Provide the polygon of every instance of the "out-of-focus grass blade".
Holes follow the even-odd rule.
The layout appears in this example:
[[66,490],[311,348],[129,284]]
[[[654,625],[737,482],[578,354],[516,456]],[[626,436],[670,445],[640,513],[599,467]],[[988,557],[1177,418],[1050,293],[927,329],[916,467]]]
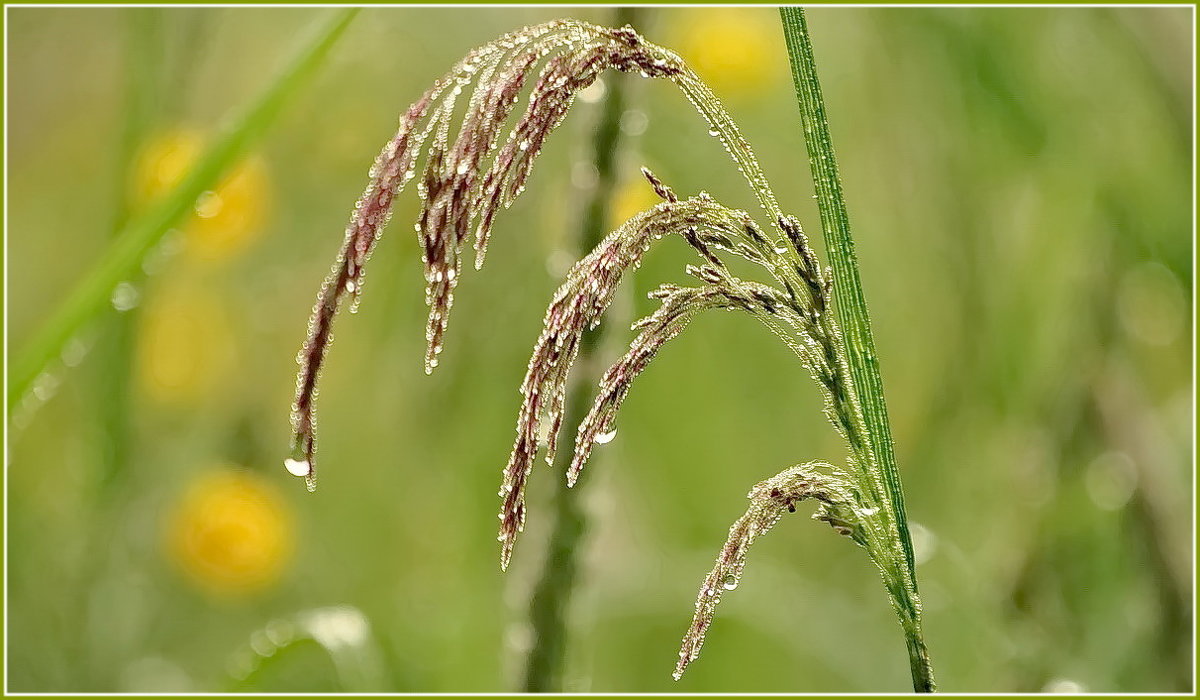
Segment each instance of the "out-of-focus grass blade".
[[112,291],[121,282],[138,274],[138,266],[143,257],[190,209],[201,194],[212,186],[265,130],[299,88],[307,84],[358,11],[352,8],[335,12],[319,26],[311,37],[303,43],[294,58],[272,83],[239,114],[228,120],[218,136],[183,182],[161,203],[127,224],[95,266],[76,286],[65,300],[48,316],[34,336],[16,357],[8,374],[7,403],[10,412],[50,362],[84,323],[108,305]]
[[[250,635],[249,643],[232,656],[230,692],[291,692],[304,691],[353,693],[378,692],[385,689],[386,679],[382,655],[365,614],[354,606],[343,605],[302,611],[287,617],[274,619]],[[321,658],[321,653],[327,656],[332,673]]]

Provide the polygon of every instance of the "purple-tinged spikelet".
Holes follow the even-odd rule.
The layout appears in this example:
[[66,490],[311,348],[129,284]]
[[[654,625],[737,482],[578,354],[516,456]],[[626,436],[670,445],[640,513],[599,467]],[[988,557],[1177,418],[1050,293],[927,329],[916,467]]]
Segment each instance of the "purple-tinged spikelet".
[[773,477],[757,484],[747,495],[750,504],[745,514],[734,523],[710,573],[706,577],[698,593],[693,621],[683,639],[678,661],[673,675],[676,680],[680,679],[687,666],[698,657],[707,631],[723,592],[737,587],[744,569],[748,550],[757,537],[767,532],[788,512],[795,512],[796,504],[809,498],[822,503],[813,519],[829,522],[839,534],[845,535],[862,545],[864,541],[859,521],[871,513],[856,507],[857,499],[848,482],[840,477],[820,470],[837,471],[830,464],[814,462],[792,467]]
[[661,306],[651,315],[637,322],[633,328],[639,332],[624,355],[605,372],[599,383],[599,392],[590,411],[580,424],[577,435],[574,455],[567,474],[568,486],[574,486],[591,453],[594,444],[601,443],[613,432],[615,416],[630,390],[634,381],[650,363],[665,344],[680,334],[695,315],[707,309],[734,308],[757,314],[773,314],[779,303],[775,291],[760,285],[738,281],[722,275],[720,269],[708,266],[696,269],[696,274],[707,281],[716,281],[698,288],[664,285],[650,293],[650,297],[661,300]]
[[664,203],[635,217],[607,238],[591,253],[573,267],[548,308],[544,320],[544,328],[535,345],[521,389],[523,400],[518,417],[515,442],[504,475],[499,495],[503,498],[499,539],[502,543],[501,566],[506,569],[517,536],[525,522],[524,489],[539,447],[538,432],[543,417],[550,423],[546,460],[553,463],[557,435],[562,420],[568,372],[577,356],[582,333],[598,324],[625,272],[638,266],[651,241],[668,233],[676,212],[673,203]]
[[[775,289],[734,279],[704,241],[705,236],[728,239],[742,235],[742,213],[726,209],[704,194],[681,201],[648,170],[642,169],[649,183],[665,201],[625,223],[571,270],[546,312],[543,331],[535,346],[521,387],[523,401],[519,412],[513,449],[502,476],[500,521],[501,566],[506,569],[516,539],[525,524],[525,485],[539,449],[539,433],[544,421],[547,429],[546,462],[553,464],[562,421],[568,374],[577,356],[583,332],[599,323],[624,273],[639,264],[651,242],[673,233],[681,235],[701,256],[707,264],[688,269],[709,285],[699,289],[679,289],[656,315],[647,320],[648,327],[638,337],[624,361],[609,371],[588,430],[588,442],[576,444],[578,466],[586,458],[591,443],[601,439],[630,383],[668,339],[679,333],[693,314],[704,308],[728,306],[750,310],[763,308],[761,298],[775,298]],[[573,466],[568,479],[573,484],[579,470]]]
[[[676,680],[698,655],[723,590],[736,588],[750,544],[803,499],[820,501],[815,517],[869,550],[878,565],[888,528],[895,526],[847,363],[845,342],[830,311],[831,271],[822,269],[797,220],[783,214],[750,147],[716,97],[676,54],[644,41],[632,28],[609,29],[567,19],[518,30],[471,52],[401,115],[398,129],[376,159],[367,188],[355,206],[339,255],[313,307],[293,405],[293,451],[285,466],[315,489],[315,401],[319,374],[332,340],[332,324],[347,294],[354,312],[363,288],[365,266],[390,216],[395,196],[414,178],[423,204],[415,227],[422,256],[427,306],[425,372],[437,367],[469,234],[474,229],[475,268],[483,265],[495,217],[521,194],[550,133],[562,123],[576,96],[608,68],[671,80],[694,105],[740,169],[775,229],[769,235],[745,212],[728,209],[703,192],[683,202],[648,170],[642,172],[663,202],[623,224],[571,270],[549,306],[524,379],[514,445],[502,477],[500,522],[501,568],[506,568],[526,519],[525,487],[543,438],[547,463],[553,463],[563,419],[567,379],[585,332],[599,323],[625,273],[638,266],[653,240],[677,233],[702,259],[686,268],[700,286],[663,285],[651,294],[662,306],[632,327],[638,333],[623,356],[604,373],[593,406],[579,426],[566,482],[574,486],[595,444],[612,439],[616,414],[638,376],[699,312],[715,308],[737,309],[754,315],[793,350],[823,390],[826,414],[848,443],[851,470],[816,462],[796,466],[754,486],[746,514],[736,522],[697,598],[695,617],[684,639],[674,675]],[[723,253],[737,255],[767,271],[776,286],[740,279],[724,265]],[[518,113],[519,97],[530,83],[527,106]],[[467,105],[459,110],[459,97],[469,90]]]
[[[351,311],[355,310],[363,288],[366,263],[390,217],[394,198],[416,174],[416,163],[427,141],[431,140],[417,188],[424,202],[416,227],[425,271],[427,304],[430,308],[427,329],[426,373],[436,367],[461,267],[461,254],[471,227],[475,225],[476,268],[482,264],[495,215],[519,196],[549,133],[562,122],[577,93],[591,84],[605,70],[635,71],[647,77],[674,76],[683,69],[677,56],[644,41],[632,28],[609,29],[571,20],[559,20],[516,31],[471,52],[402,115],[397,132],[384,147],[371,170],[369,184],[355,206],[339,255],[319,294],[310,319],[307,339],[298,356],[300,369],[293,409],[293,453],[287,464],[289,471],[305,475],[311,490],[315,483],[315,426],[314,403],[319,375],[332,337],[332,324],[346,294],[353,296]],[[531,92],[528,106],[501,146],[499,141],[528,79],[544,60],[544,65]],[[459,97],[474,83],[455,141],[449,142]]]

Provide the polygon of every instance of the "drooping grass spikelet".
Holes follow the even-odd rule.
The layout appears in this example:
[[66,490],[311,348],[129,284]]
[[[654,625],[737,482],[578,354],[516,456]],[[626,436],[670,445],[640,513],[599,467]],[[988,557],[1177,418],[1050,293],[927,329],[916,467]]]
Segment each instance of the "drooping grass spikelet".
[[[748,546],[801,500],[820,501],[815,517],[865,547],[881,573],[909,640],[918,687],[932,689],[927,660],[919,632],[919,606],[899,487],[886,430],[871,432],[882,410],[875,398],[869,423],[850,366],[848,346],[833,315],[830,268],[822,268],[797,219],[784,215],[748,143],[714,94],[676,54],[643,40],[632,28],[608,29],[570,19],[518,30],[471,52],[401,115],[399,127],[375,161],[366,190],[356,204],[339,254],[312,310],[293,407],[293,451],[285,466],[315,488],[315,400],[319,375],[331,341],[334,318],[348,294],[354,312],[363,287],[365,266],[390,216],[394,197],[414,178],[423,204],[415,226],[421,251],[429,310],[424,363],[427,374],[438,365],[467,240],[474,229],[475,268],[482,266],[496,216],[521,194],[550,133],[562,123],[576,96],[608,68],[668,79],[685,94],[729,153],[769,217],[769,234],[746,212],[727,209],[704,192],[682,201],[649,171],[642,171],[663,202],[627,221],[573,268],[549,305],[521,387],[522,397],[513,448],[502,475],[500,520],[501,566],[506,569],[526,517],[525,488],[545,430],[547,463],[553,463],[562,422],[568,376],[585,332],[599,323],[625,273],[638,265],[653,240],[677,233],[702,259],[686,271],[701,282],[692,288],[665,284],[652,294],[662,305],[638,324],[628,351],[603,375],[595,401],[579,427],[566,481],[574,485],[594,446],[611,438],[615,416],[635,380],[697,313],[716,307],[749,312],[793,350],[822,390],[826,415],[846,441],[848,466],[844,471],[819,461],[797,466],[761,483],[750,492],[750,508],[735,525],[698,597],[695,616],[683,643],[675,678],[696,658],[722,591],[737,586]],[[738,255],[768,273],[770,284],[740,279],[725,266],[724,254]],[[846,287],[844,275],[838,277],[839,306]],[[528,84],[528,100],[523,111],[516,109]]]
[[850,483],[831,465],[821,462],[811,462],[792,467],[773,477],[757,484],[747,495],[750,504],[745,514],[734,523],[713,568],[704,581],[698,594],[693,621],[684,637],[673,677],[678,681],[689,664],[697,658],[723,592],[736,588],[741,578],[749,548],[756,538],[770,530],[787,512],[795,512],[796,504],[807,499],[815,499],[821,504],[814,518],[830,523],[838,533],[849,537],[860,544],[865,544],[859,519],[858,500]]
[[363,282],[364,265],[374,243],[390,216],[392,199],[412,175],[411,166],[417,150],[428,133],[413,133],[417,122],[425,116],[430,100],[437,90],[436,86],[408,109],[401,118],[399,129],[377,158],[371,172],[371,182],[357,202],[333,270],[323,283],[309,321],[307,339],[297,358],[301,368],[297,378],[297,389],[292,411],[294,433],[291,456],[287,462],[288,471],[305,477],[310,491],[315,488],[315,465],[316,433],[314,404],[320,372],[332,338],[332,324],[345,294],[360,295]]
[[[341,249],[312,309],[307,339],[297,358],[300,368],[292,414],[294,451],[287,462],[288,470],[306,477],[311,491],[315,483],[315,400],[319,376],[332,336],[333,321],[346,294],[353,295],[351,310],[355,309],[364,284],[365,264],[389,219],[394,198],[413,177],[422,148],[433,136],[418,187],[424,203],[416,226],[423,255],[429,311],[425,365],[427,373],[436,367],[461,266],[460,254],[472,223],[476,221],[476,266],[482,264],[495,214],[519,195],[548,134],[560,124],[578,92],[592,83],[606,68],[638,72],[647,77],[670,76],[681,70],[679,58],[645,41],[631,28],[610,29],[572,20],[559,20],[516,31],[469,53],[401,116],[399,127],[375,161],[366,190],[357,201]],[[529,77],[541,61],[546,60],[530,96],[529,105],[501,147],[500,137]],[[454,143],[449,138],[459,95],[475,83]]]
[[614,431],[613,423],[617,412],[632,386],[634,380],[651,362],[665,343],[680,334],[694,315],[705,309],[719,306],[725,299],[723,291],[714,286],[695,288],[683,288],[673,285],[663,285],[650,294],[651,298],[662,299],[662,305],[654,313],[635,324],[634,329],[640,331],[625,355],[605,372],[600,382],[600,391],[592,408],[579,426],[576,439],[575,452],[567,474],[567,484],[573,487],[595,444],[607,441]]
[[678,229],[681,209],[686,210],[688,204],[667,201],[634,217],[604,239],[596,249],[573,267],[547,309],[543,330],[535,344],[521,390],[523,400],[518,417],[514,446],[504,473],[500,495],[503,499],[500,516],[501,566],[506,569],[518,533],[523,529],[525,518],[524,489],[539,447],[538,434],[542,419],[549,423],[549,439],[546,451],[546,462],[553,463],[563,412],[568,373],[577,355],[583,333],[598,324],[625,272],[639,265],[651,242]]
[[[500,522],[501,566],[506,569],[516,539],[525,522],[524,488],[537,454],[539,431],[544,419],[547,429],[546,462],[553,464],[563,415],[568,374],[576,357],[583,332],[598,323],[624,273],[638,264],[652,241],[677,232],[700,254],[707,264],[687,269],[710,287],[679,295],[654,321],[648,333],[641,334],[625,363],[611,370],[610,397],[602,396],[603,408],[614,412],[628,390],[628,384],[668,339],[678,333],[696,311],[722,305],[753,309],[764,304],[755,294],[767,299],[775,297],[765,286],[742,282],[731,276],[705,240],[727,247],[750,244],[733,241],[744,235],[744,213],[726,209],[705,193],[682,201],[647,169],[642,172],[664,202],[626,222],[572,269],[547,310],[543,332],[536,342],[521,389],[523,401],[519,412],[513,449],[502,476]],[[592,418],[591,430],[611,422],[611,415]],[[579,458],[580,442],[575,460],[581,468],[591,443],[583,447],[584,455]],[[573,485],[579,469],[572,466],[568,478]],[[602,431],[588,432],[593,442]]]
[[[567,475],[568,485],[574,485],[598,438],[612,433],[615,415],[635,380],[666,342],[678,335],[697,312],[707,308],[738,308],[755,316],[794,350],[825,391],[827,415],[841,431],[855,430],[846,401],[845,378],[837,351],[838,333],[835,322],[826,314],[829,283],[800,229],[788,216],[776,222],[800,255],[798,264],[781,257],[745,212],[727,209],[703,194],[689,201],[696,202],[696,211],[685,219],[689,226],[679,232],[708,264],[688,267],[688,271],[709,285],[699,289],[665,285],[650,296],[664,300],[662,307],[633,327],[641,331],[631,344],[628,352],[604,374],[594,406],[580,425],[574,456]],[[768,285],[742,280],[730,274],[713,250],[729,251],[769,268],[784,283],[787,293]]]
[[524,488],[539,448],[538,433],[543,417],[550,422],[551,443],[547,447],[547,462],[553,462],[554,439],[562,419],[568,373],[579,351],[580,341],[585,330],[595,327],[609,304],[624,273],[639,263],[650,242],[658,209],[636,217],[604,240],[595,251],[576,264],[556,294],[545,315],[544,328],[535,345],[521,389],[523,400],[517,421],[516,436],[499,494],[503,500],[500,517],[501,567],[506,569],[518,533],[523,529],[525,520]]
[[634,381],[646,368],[666,343],[679,335],[695,315],[707,309],[732,308],[744,310],[756,315],[779,313],[781,302],[777,290],[763,285],[736,280],[709,266],[693,269],[702,279],[718,281],[696,288],[666,284],[650,293],[649,297],[661,300],[661,306],[653,313],[637,322],[632,328],[640,332],[631,343],[628,351],[604,373],[599,384],[599,391],[591,409],[580,424],[576,439],[574,455],[567,474],[568,486],[574,486],[595,445],[613,433],[615,416],[632,387]]

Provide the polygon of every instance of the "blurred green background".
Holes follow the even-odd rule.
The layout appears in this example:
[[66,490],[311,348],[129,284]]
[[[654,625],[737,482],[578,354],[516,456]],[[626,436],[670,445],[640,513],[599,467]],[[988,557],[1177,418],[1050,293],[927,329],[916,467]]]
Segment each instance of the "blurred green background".
[[[549,144],[522,199],[499,219],[486,269],[464,276],[439,371],[423,375],[423,288],[415,239],[416,195],[401,196],[393,225],[374,256],[361,312],[340,319],[320,399],[322,483],[313,496],[284,471],[295,364],[309,310],[371,162],[402,110],[467,50],[513,28],[565,15],[606,23],[612,8],[367,9],[254,151],[145,262],[149,275],[117,290],[113,309],[74,339],[52,377],[9,419],[7,476],[8,688],[13,691],[502,691],[514,688],[524,646],[527,590],[540,568],[555,475],[539,462],[531,483],[529,526],[507,576],[497,568],[495,489],[511,444],[519,384],[546,305],[566,266],[583,196],[577,186],[597,106],[581,102]],[[1192,158],[1191,9],[835,9],[809,14],[870,306],[918,554],[928,642],[941,686],[946,691],[1182,691],[1192,688]],[[679,684],[669,677],[698,586],[752,484],[800,460],[843,458],[810,379],[786,350],[748,316],[702,315],[643,376],[622,412],[618,439],[597,451],[586,488],[591,521],[574,608],[567,691],[903,691],[910,688],[902,635],[868,559],[825,528],[796,515],[755,547],[743,585],[722,604],[703,655]],[[9,9],[8,14],[8,351],[12,356],[110,242],[117,226],[175,183],[223,118],[263,88],[324,9]],[[642,9],[642,32],[687,58],[728,104],[788,209],[820,235],[777,15],[771,8]],[[730,205],[750,208],[753,200],[716,141],[669,83],[633,80],[616,209],[628,214],[652,202],[636,171],[644,163],[683,195],[706,189]],[[669,240],[649,255],[614,311],[612,341],[627,342],[626,324],[656,306],[644,294],[662,281],[684,282],[685,245]]]

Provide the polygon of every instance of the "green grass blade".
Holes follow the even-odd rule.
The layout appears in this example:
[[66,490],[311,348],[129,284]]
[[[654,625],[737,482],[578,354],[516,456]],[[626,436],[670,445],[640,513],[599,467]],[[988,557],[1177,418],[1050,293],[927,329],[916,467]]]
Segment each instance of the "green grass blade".
[[834,277],[833,291],[844,328],[852,375],[858,390],[873,447],[880,462],[889,495],[897,505],[896,513],[909,565],[913,566],[912,548],[903,505],[903,495],[895,459],[881,377],[866,304],[862,289],[855,250],[839,174],[803,13],[801,8],[780,8],[805,132],[805,140],[816,191],[823,233]]
[[138,273],[138,266],[143,257],[191,208],[198,197],[212,186],[263,133],[294,94],[309,81],[358,11],[352,8],[335,12],[320,25],[278,77],[243,111],[230,119],[187,177],[157,206],[127,224],[98,262],[49,316],[13,361],[8,378],[7,405],[10,412],[32,384],[81,326],[105,308],[116,285]]
[[933,690],[932,676],[920,632],[914,557],[899,474],[896,464],[882,381],[867,308],[862,289],[848,215],[803,8],[781,6],[780,11],[819,209],[823,235],[833,274],[833,291],[843,330],[851,374],[862,408],[872,448],[881,472],[903,549],[911,600],[898,602],[913,616],[912,627],[906,623],[913,659],[914,689]]

